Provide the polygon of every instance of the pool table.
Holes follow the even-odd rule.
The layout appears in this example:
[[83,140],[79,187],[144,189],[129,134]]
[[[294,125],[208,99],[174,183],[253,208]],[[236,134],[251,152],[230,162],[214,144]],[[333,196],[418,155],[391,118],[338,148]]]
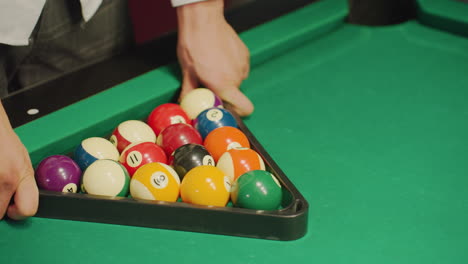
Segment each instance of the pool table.
[[[324,0],[307,5],[245,30],[240,35],[251,51],[251,73],[241,88],[255,105],[255,112],[243,122],[275,162],[308,202],[307,233],[292,241],[277,241],[206,233],[35,217],[22,222],[0,221],[0,259],[15,263],[95,262],[100,263],[172,262],[251,263],[466,263],[468,259],[468,177],[468,5],[461,1],[417,0],[416,17],[403,23],[377,27],[347,23],[348,6],[345,0]],[[175,99],[180,85],[180,76],[173,62],[120,83],[19,125],[15,129],[28,149],[34,164],[51,153],[67,153],[72,150],[77,138],[88,135],[107,135],[120,120],[147,115],[154,104]],[[21,112],[20,106],[15,107],[7,97],[5,105],[9,113]],[[31,102],[25,94],[16,98]],[[83,79],[84,83],[96,81]]]

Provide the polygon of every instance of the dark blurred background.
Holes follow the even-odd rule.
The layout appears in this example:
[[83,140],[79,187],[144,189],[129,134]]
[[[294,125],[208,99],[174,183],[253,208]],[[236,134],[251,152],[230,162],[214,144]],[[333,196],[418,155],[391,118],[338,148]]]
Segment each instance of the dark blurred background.
[[[151,40],[165,33],[171,32],[176,29],[176,16],[175,11],[171,6],[169,0],[160,1],[148,0],[130,0],[130,7],[132,19],[134,26],[135,36],[137,43],[143,43]],[[348,0],[350,9],[350,15],[348,19],[349,22],[355,24],[379,26],[382,25],[389,25],[403,22],[415,17],[416,11],[414,0]],[[235,9],[236,7],[257,2],[268,2],[268,0],[225,0],[226,8]],[[468,2],[468,0],[446,0],[449,1],[463,1]],[[275,5],[270,8],[276,8]],[[310,0],[311,3],[316,1]],[[262,15],[257,13],[256,15]]]
[[350,8],[349,22],[354,24],[371,25],[389,25],[403,22],[413,18],[416,16],[416,4],[414,0],[348,0]]

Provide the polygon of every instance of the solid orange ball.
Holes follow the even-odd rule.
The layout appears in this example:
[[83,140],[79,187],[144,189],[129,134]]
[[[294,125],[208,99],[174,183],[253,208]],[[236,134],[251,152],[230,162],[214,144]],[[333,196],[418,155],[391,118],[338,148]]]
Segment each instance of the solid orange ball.
[[181,197],[184,202],[193,204],[215,206],[225,206],[229,200],[230,196],[231,181],[229,177],[224,174],[225,173],[216,167],[208,165],[202,165],[204,166],[199,166],[192,169],[186,174],[181,183]]
[[234,127],[228,126],[217,128],[208,134],[204,141],[204,146],[210,153],[216,162],[217,162],[222,155],[227,151],[233,148],[240,147],[250,148],[250,144],[248,139],[246,135],[239,129]]

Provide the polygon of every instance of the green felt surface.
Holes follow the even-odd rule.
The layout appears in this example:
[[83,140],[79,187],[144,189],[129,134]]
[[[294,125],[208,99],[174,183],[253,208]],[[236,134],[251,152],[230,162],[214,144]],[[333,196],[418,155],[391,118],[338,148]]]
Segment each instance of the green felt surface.
[[[267,57],[268,50],[260,52],[269,39],[281,39],[283,31],[291,31],[291,26],[314,14],[312,5],[274,23],[263,25],[243,34],[247,44],[261,59],[253,58],[256,62],[243,89],[256,105],[255,113],[244,121],[270,154],[310,203],[309,230],[305,237],[295,241],[283,242],[156,229],[34,218],[20,223],[0,221],[0,263],[56,263],[64,261],[71,263],[135,263],[139,262],[250,263],[466,263],[468,259],[468,191],[468,103],[468,39],[430,28],[413,21],[395,26],[372,28],[327,22],[316,24],[322,27],[329,25],[329,32],[321,32],[316,27],[290,38],[290,48],[286,41],[272,48],[281,51]],[[171,87],[175,84],[175,77],[155,79],[159,71],[138,78],[100,95],[100,100],[141,84],[163,83]],[[44,123],[49,125],[62,114],[56,112],[57,117],[52,116],[19,129],[20,135],[38,153],[46,147],[34,142],[34,136],[29,133],[43,129]],[[338,21],[343,13],[343,5],[337,4],[333,13]],[[168,98],[172,88],[167,88],[161,98]],[[254,38],[255,32],[263,34],[264,40]],[[79,103],[65,111],[77,110]],[[93,100],[80,102],[93,106]],[[314,30],[321,34],[308,34]]]
[[468,24],[468,18],[467,14],[468,10],[468,6],[466,2],[464,2],[457,0],[417,0],[419,8],[426,13],[432,14],[437,16],[450,18],[463,23],[466,25]]
[[310,211],[309,234],[291,255],[304,254],[311,262],[336,263],[466,263],[468,256],[465,249],[468,242],[468,195],[467,190],[468,158],[468,106],[466,102],[468,98],[468,40],[448,34],[433,31],[414,22],[379,29],[346,26],[317,41],[308,44],[256,69],[246,84],[249,96],[256,102],[257,109],[254,116],[246,122],[268,151],[299,188],[311,205]]
[[456,0],[417,0],[418,14],[418,18],[422,23],[438,29],[455,33],[467,37],[468,35],[468,2],[464,1],[464,2]]

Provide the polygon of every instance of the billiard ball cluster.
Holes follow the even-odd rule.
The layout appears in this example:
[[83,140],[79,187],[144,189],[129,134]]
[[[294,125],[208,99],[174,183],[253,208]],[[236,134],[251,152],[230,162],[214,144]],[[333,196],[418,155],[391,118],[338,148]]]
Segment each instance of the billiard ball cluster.
[[63,192],[80,192],[94,195],[117,196],[129,196],[135,199],[154,200],[172,202],[180,201],[193,204],[213,206],[226,206],[231,200],[234,206],[259,210],[275,210],[279,208],[282,198],[281,185],[274,175],[266,171],[263,159],[257,152],[250,148],[250,142],[244,133],[237,128],[237,123],[233,115],[223,107],[222,102],[213,92],[204,88],[199,88],[190,92],[182,99],[180,104],[168,103],[157,106],[147,118],[146,122],[139,120],[128,120],[121,123],[115,128],[109,138],[95,137],[84,139],[76,148],[73,158],[62,155],[53,155],[42,160],[36,169],[36,177],[38,185],[41,189]]

